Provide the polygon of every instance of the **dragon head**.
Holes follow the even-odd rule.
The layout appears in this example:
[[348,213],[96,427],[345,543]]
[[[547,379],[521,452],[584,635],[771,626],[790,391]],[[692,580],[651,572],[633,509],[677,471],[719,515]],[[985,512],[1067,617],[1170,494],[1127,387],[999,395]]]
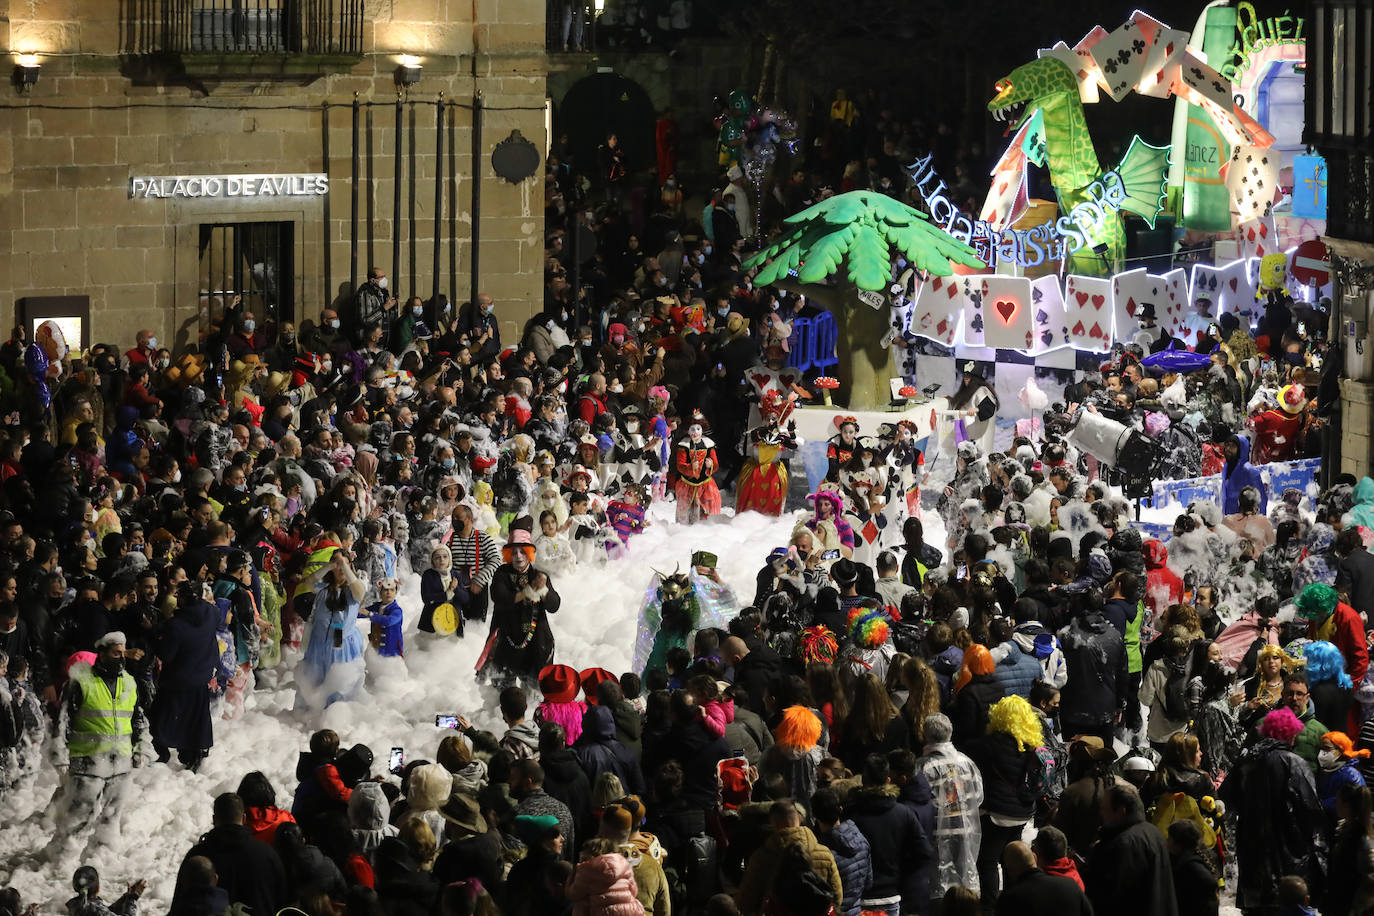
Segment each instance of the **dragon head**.
[[1037,109],[1052,108],[1067,98],[1078,99],[1077,81],[1072,71],[1056,57],[1043,57],[1018,67],[995,84],[997,93],[988,104],[988,109],[999,120],[1012,121],[1012,130],[1016,130]]

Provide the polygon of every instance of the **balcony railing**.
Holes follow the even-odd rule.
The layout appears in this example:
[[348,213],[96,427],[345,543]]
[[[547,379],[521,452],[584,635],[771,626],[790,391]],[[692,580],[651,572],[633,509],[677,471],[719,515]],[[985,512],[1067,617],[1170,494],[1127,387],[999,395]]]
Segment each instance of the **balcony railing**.
[[364,0],[124,0],[125,53],[143,55],[276,55],[361,56],[363,49],[362,29]]

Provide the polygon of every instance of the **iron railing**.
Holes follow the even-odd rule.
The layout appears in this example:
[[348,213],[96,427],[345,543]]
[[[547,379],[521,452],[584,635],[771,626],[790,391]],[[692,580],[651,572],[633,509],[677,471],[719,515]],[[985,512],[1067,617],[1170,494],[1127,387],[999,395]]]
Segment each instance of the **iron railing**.
[[124,51],[135,54],[261,54],[362,55],[363,0],[124,0]]

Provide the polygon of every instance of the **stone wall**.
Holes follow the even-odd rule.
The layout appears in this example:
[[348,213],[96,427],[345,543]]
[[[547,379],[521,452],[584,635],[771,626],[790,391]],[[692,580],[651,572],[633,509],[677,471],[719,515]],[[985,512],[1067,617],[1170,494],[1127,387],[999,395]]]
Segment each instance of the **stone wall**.
[[[517,336],[525,318],[542,307],[543,171],[515,186],[493,176],[489,154],[515,128],[544,152],[544,0],[366,0],[361,59],[312,78],[131,78],[121,47],[123,3],[106,0],[0,0],[0,49],[39,53],[42,71],[37,85],[23,95],[11,85],[0,115],[0,325],[7,327],[22,296],[90,295],[92,339],[131,345],[136,328],[152,327],[163,341],[193,342],[200,328],[199,226],[210,222],[289,221],[295,225],[295,314],[301,320],[350,292],[369,266],[366,220],[371,197],[373,259],[391,275],[393,236],[402,240],[401,273],[390,280],[396,294],[429,297],[432,289],[435,181],[443,180],[439,288],[457,303],[469,298],[472,241],[472,102],[479,91],[483,100],[480,287],[495,297],[507,341]],[[133,175],[327,172],[331,181],[328,198],[214,200],[130,200],[127,187]],[[399,224],[393,211],[397,55],[418,54],[424,67],[403,108],[402,205]],[[359,215],[357,277],[352,273],[353,101],[359,102]],[[436,157],[436,101],[442,96],[453,125],[443,134],[444,157]],[[367,194],[366,121],[371,102],[373,181]],[[415,174],[414,233],[410,227],[410,173]],[[449,273],[450,245],[458,263],[456,288]],[[457,232],[450,233],[449,200],[453,200]],[[451,148],[457,182],[447,181]]]

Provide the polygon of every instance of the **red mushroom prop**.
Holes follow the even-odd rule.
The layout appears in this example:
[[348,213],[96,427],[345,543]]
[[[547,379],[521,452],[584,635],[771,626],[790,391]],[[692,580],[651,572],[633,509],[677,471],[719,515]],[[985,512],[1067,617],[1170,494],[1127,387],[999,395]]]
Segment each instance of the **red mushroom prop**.
[[898,389],[897,396],[904,398],[912,398],[917,396],[917,390],[914,386],[908,385],[904,385]]
[[839,387],[839,380],[833,377],[821,376],[814,379],[814,386],[822,390],[823,402],[825,406],[832,406],[831,396],[831,392]]

